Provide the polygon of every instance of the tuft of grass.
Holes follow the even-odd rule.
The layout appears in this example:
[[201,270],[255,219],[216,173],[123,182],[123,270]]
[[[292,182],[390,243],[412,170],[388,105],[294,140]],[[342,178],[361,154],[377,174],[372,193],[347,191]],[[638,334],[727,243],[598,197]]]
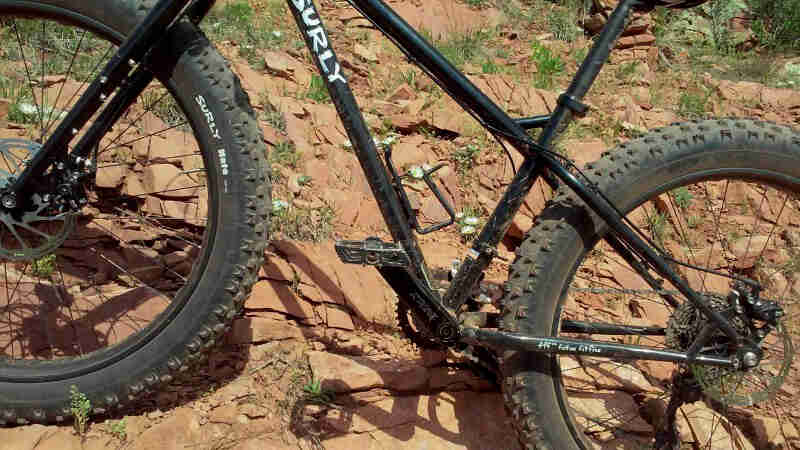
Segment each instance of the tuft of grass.
[[79,436],[84,436],[87,430],[89,419],[89,415],[92,408],[90,400],[86,396],[85,394],[81,393],[75,385],[70,386],[70,411],[73,415],[74,425],[76,432]]
[[288,239],[317,242],[321,241],[329,237],[333,231],[333,222],[335,218],[335,213],[333,209],[327,206],[314,209],[301,208],[287,205],[287,207],[277,209],[273,208],[271,223],[271,227],[284,237]]
[[622,63],[617,69],[615,75],[617,79],[625,82],[629,82],[635,76],[637,67],[640,62],[635,60],[627,63]]
[[335,392],[322,388],[321,380],[311,378],[305,385],[304,384],[302,389],[306,399],[307,400],[320,403],[331,403],[335,397]]
[[678,105],[678,111],[680,115],[689,118],[702,118],[707,115],[708,101],[712,92],[709,91],[701,93],[694,91],[684,91],[679,98]]
[[324,81],[318,74],[314,74],[311,79],[308,90],[305,95],[306,97],[315,101],[319,103],[327,103],[331,101],[329,93]]
[[484,57],[484,47],[486,43],[491,37],[491,33],[481,30],[477,30],[453,35],[449,40],[436,42],[436,47],[452,64],[461,69],[467,63],[473,63]]
[[753,30],[759,41],[768,47],[779,49],[783,48],[800,49],[800,0],[753,0],[749,2],[754,19]]
[[288,141],[284,141],[275,145],[270,151],[269,158],[271,164],[279,164],[287,167],[296,168],[301,156],[296,150],[294,144]]
[[533,51],[531,57],[537,67],[537,72],[534,81],[535,87],[543,89],[551,89],[554,85],[554,77],[563,72],[565,68],[565,62],[558,56],[553,54],[550,49],[537,42],[532,42],[532,49]]
[[583,30],[577,25],[577,17],[580,13],[582,6],[580,0],[569,0],[562,2],[566,7],[557,7],[550,10],[546,17],[548,30],[552,33],[556,39],[568,42],[572,42],[583,34]]
[[203,30],[215,41],[229,41],[238,45],[239,55],[248,60],[251,65],[256,66],[263,63],[259,55],[259,50],[285,47],[289,44],[290,38],[294,36],[292,22],[285,20],[288,13],[285,2],[278,0],[268,0],[259,5],[257,12],[247,0],[235,0],[213,9],[202,24]]

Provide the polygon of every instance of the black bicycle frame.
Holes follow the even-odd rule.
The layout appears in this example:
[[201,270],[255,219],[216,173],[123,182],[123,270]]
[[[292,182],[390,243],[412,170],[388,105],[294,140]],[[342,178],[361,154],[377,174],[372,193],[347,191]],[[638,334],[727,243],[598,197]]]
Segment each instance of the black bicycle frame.
[[[655,290],[662,290],[648,271],[648,266],[672,284],[735,342],[741,343],[742,339],[728,320],[712,308],[673,271],[661,255],[628,226],[614,207],[574,176],[547,152],[559,129],[565,126],[574,114],[584,113],[587,109],[582,100],[608,58],[611,49],[624,28],[626,19],[639,0],[622,0],[610,17],[608,23],[551,115],[512,119],[483,93],[382,0],[347,0],[489,131],[506,139],[526,158],[464,260],[447,293],[441,298],[431,287],[427,267],[399,195],[395,190],[333,49],[320,16],[312,0],[286,0],[329,92],[392,237],[409,254],[410,267],[378,267],[380,273],[401,298],[423,318],[439,339],[450,344],[461,342],[538,352],[588,354],[599,356],[738,366],[736,359],[668,351],[647,347],[596,341],[530,336],[460,326],[456,314],[495,255],[496,248],[535,181],[542,175],[553,186],[560,181],[569,187],[608,224],[610,232],[607,238]],[[161,0],[123,44],[99,77],[90,86],[34,159],[12,187],[14,193],[24,193],[33,178],[43,173],[51,162],[65,156],[68,142],[106,102],[100,116],[72,152],[75,156],[86,156],[125,108],[130,105],[153,78],[147,63],[170,34],[169,29],[179,25],[178,17],[184,12],[194,24],[199,22],[209,10],[213,0],[198,0],[187,7],[189,0]],[[663,329],[597,324],[571,323],[574,330],[591,330],[608,334],[663,334]],[[525,130],[544,128],[535,142]],[[120,86],[126,88],[107,103],[105,99]]]
[[[552,338],[540,338],[476,329],[459,329],[454,317],[493,258],[495,251],[525,197],[539,176],[553,174],[568,186],[607,222],[614,236],[632,251],[624,254],[638,269],[645,270],[638,257],[669,281],[736,342],[740,341],[739,335],[727,319],[714,310],[677,275],[658,253],[624,222],[618,212],[546,153],[557,133],[570,120],[572,113],[584,113],[587,108],[581,101],[607,60],[614,43],[624,29],[625,21],[638,0],[623,0],[615,10],[566,92],[559,97],[558,105],[551,115],[513,120],[451,64],[417,32],[381,0],[347,0],[367,19],[465,109],[490,131],[508,139],[526,158],[476,240],[442,300],[429,288],[426,265],[397,194],[393,189],[386,170],[345,79],[333,79],[325,76],[338,68],[338,62],[331,48],[321,19],[312,0],[289,0],[290,8],[323,77],[326,81],[333,101],[343,121],[392,236],[408,251],[415,273],[396,267],[382,267],[378,269],[395,291],[424,317],[442,340],[466,339],[473,343],[536,351],[579,353],[582,348],[595,355],[686,362],[687,353],[661,351],[646,347]],[[692,361],[722,365],[736,365],[731,359],[692,355]],[[537,143],[532,140],[525,130],[534,127],[544,127]],[[646,276],[656,290],[660,288],[652,277]]]

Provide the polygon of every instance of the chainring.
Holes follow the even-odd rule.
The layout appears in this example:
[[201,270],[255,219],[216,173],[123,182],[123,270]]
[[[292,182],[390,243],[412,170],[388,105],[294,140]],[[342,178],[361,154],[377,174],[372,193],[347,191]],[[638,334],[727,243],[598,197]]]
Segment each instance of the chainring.
[[[764,356],[757,367],[747,370],[743,370],[690,363],[689,368],[705,395],[725,405],[734,406],[751,406],[772,398],[783,383],[788,372],[794,355],[793,343],[783,323],[779,323],[763,341],[772,347],[764,348]],[[702,312],[690,302],[686,302],[675,311],[669,321],[666,331],[666,343],[668,347],[684,351],[688,350],[694,340],[707,322]],[[742,336],[751,337],[752,334],[745,318],[735,313],[732,307],[725,298],[717,295],[705,295],[713,309],[728,317],[734,327]],[[731,346],[728,338],[720,329],[706,344],[715,350],[703,352],[727,357],[731,355]]]
[[422,319],[417,316],[417,314],[404,300],[400,299],[397,303],[397,317],[399,326],[407,338],[418,347],[422,349],[443,349],[446,347],[438,341],[434,336],[433,332],[427,327]]

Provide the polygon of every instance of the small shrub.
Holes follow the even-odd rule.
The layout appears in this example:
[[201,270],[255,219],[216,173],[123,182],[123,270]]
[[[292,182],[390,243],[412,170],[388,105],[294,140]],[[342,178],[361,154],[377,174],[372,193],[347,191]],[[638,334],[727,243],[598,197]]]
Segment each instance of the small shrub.
[[294,206],[289,206],[287,202],[276,199],[273,203],[271,227],[286,238],[296,240],[318,242],[327,238],[333,233],[333,222],[335,218],[335,213],[333,209],[327,206],[321,208],[311,209],[301,208]]
[[309,87],[307,92],[306,97],[320,103],[326,103],[331,101],[329,93],[324,81],[318,74],[314,74],[311,79]]
[[749,2],[754,18],[753,30],[760,42],[768,47],[777,48],[788,47],[786,48],[800,49],[800,0],[753,0]]
[[548,89],[554,87],[554,77],[564,71],[565,67],[565,63],[557,55],[553,55],[552,51],[548,48],[535,41],[532,45],[533,51],[531,56],[537,67],[537,71],[535,79],[535,85],[537,88]]
[[666,215],[657,212],[652,215],[648,217],[649,227],[651,232],[652,238],[658,245],[663,245],[663,240],[666,227],[667,221]]
[[334,397],[334,393],[327,389],[322,388],[321,380],[316,379],[312,379],[303,386],[303,391],[307,400],[323,403],[329,403],[333,401]]
[[32,268],[32,274],[37,277],[42,278],[48,278],[52,275],[55,269],[56,254],[51,254],[38,259],[33,261],[31,268]]
[[634,61],[623,63],[617,68],[616,74],[616,78],[622,81],[629,81],[635,76],[637,67],[639,62],[634,60]]
[[294,144],[288,141],[283,141],[273,146],[269,155],[270,164],[279,164],[288,167],[296,168],[301,156],[296,150]]
[[469,144],[458,149],[454,154],[455,161],[457,167],[457,171],[463,175],[475,166],[477,158],[480,153],[480,147],[475,144]]
[[81,436],[85,435],[88,426],[89,416],[92,407],[90,401],[86,396],[86,395],[80,392],[74,384],[70,388],[70,411],[73,415],[74,425],[77,434]]
[[477,8],[481,8],[489,6],[489,1],[487,0],[466,0],[466,3],[470,6]]
[[486,60],[482,65],[482,73],[487,74],[493,74],[498,73],[501,71],[499,66],[496,64],[491,60]]
[[108,432],[115,437],[121,441],[125,441],[127,437],[126,424],[125,419],[120,419],[122,420],[110,422],[108,426]]
[[576,24],[576,17],[579,7],[569,8],[553,8],[547,15],[547,23],[549,31],[553,34],[556,39],[568,42],[571,42],[583,34],[582,29]]
[[686,187],[680,187],[671,193],[676,205],[681,209],[687,209],[693,197]]
[[710,96],[710,92],[701,93],[695,92],[683,91],[678,102],[678,112],[683,116],[689,118],[701,118],[707,116],[707,104]]
[[436,42],[436,46],[445,58],[456,67],[463,68],[465,63],[474,61],[477,57],[481,55],[485,42],[491,35],[485,31],[471,31],[455,35],[445,41]]

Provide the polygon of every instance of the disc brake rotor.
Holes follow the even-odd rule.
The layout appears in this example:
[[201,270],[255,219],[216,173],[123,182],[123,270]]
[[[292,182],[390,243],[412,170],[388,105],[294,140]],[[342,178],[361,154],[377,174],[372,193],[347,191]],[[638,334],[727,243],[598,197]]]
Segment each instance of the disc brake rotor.
[[[35,260],[50,254],[63,243],[74,229],[76,221],[74,213],[59,213],[39,194],[33,194],[30,199],[29,206],[26,211],[14,211],[0,210],[0,258],[12,260]],[[28,161],[32,159],[41,148],[40,144],[30,141],[18,139],[0,139],[0,190],[5,189],[25,168]]]
[[[692,364],[688,366],[705,395],[725,405],[736,406],[748,406],[768,400],[775,395],[783,383],[789,371],[794,354],[793,346],[790,335],[782,321],[762,340],[763,357],[757,367],[747,370]],[[686,352],[707,321],[704,316],[694,305],[687,302],[676,310],[668,324],[666,336],[667,345]],[[710,338],[703,353],[728,357],[731,352],[728,338],[721,330]],[[730,317],[733,309],[724,298],[718,296],[706,295],[713,309]],[[741,316],[733,315],[730,320],[740,334],[747,337],[752,334]]]

